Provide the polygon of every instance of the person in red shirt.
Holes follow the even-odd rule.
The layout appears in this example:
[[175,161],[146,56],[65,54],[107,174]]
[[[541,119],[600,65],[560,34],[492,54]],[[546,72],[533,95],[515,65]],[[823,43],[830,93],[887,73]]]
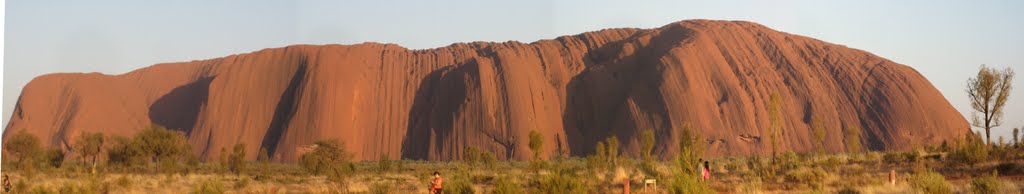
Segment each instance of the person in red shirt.
[[435,171],[436,172],[433,172],[434,179],[431,181],[430,192],[432,194],[441,194],[442,192],[442,183],[443,179],[440,175],[440,173]]
[[702,171],[702,179],[705,181],[709,180],[711,178],[710,175],[709,163],[708,161],[704,161],[704,165]]

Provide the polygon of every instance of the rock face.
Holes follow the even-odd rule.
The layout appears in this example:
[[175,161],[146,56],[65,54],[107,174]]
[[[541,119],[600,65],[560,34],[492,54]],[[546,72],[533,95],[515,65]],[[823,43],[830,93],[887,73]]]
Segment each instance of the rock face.
[[248,159],[254,159],[260,149],[267,149],[275,161],[294,162],[303,148],[319,139],[343,139],[358,160],[373,160],[381,157],[438,160],[460,159],[462,149],[469,146],[496,153],[499,158],[530,159],[527,133],[533,129],[544,135],[544,155],[560,152],[577,156],[591,154],[597,141],[615,135],[622,141],[621,153],[639,155],[639,133],[650,128],[656,135],[655,154],[666,159],[676,154],[679,130],[687,125],[706,137],[710,156],[768,154],[771,150],[766,134],[769,125],[767,102],[772,93],[780,94],[782,122],[781,149],[802,152],[818,149],[812,138],[811,121],[818,117],[827,130],[825,150],[836,153],[845,150],[843,131],[856,127],[863,130],[861,141],[870,149],[906,149],[916,145],[934,144],[969,133],[967,122],[923,76],[911,68],[859,50],[773,30],[751,22],[688,20],[653,29],[609,29],[529,43],[510,42],[498,43],[485,42],[459,43],[435,49],[411,50],[392,44],[365,43],[354,45],[298,45],[199,61],[159,64],[120,75],[66,73],[37,76],[23,90],[4,136],[19,130],[29,130],[48,146],[68,148],[81,130],[129,137],[151,123],[182,131],[201,159],[217,158],[220,149],[244,142]]

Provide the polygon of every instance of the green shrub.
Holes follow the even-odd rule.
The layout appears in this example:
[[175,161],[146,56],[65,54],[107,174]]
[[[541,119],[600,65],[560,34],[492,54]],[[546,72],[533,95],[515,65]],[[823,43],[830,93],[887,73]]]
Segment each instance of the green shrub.
[[310,173],[319,175],[333,171],[336,169],[341,169],[341,172],[350,172],[355,170],[348,168],[352,155],[346,149],[344,142],[336,139],[330,140],[323,140],[315,142],[313,151],[300,156],[299,163],[302,168],[306,169]]
[[762,183],[759,177],[755,177],[745,176],[743,181],[736,188],[736,193],[753,194],[758,193],[762,193]]
[[122,137],[113,137],[110,148],[107,150],[108,162],[111,164],[129,167],[145,164],[151,164],[155,163],[160,165],[160,170],[165,171],[175,171],[183,164],[187,163],[189,158],[192,154],[192,150],[190,146],[187,142],[183,134],[155,125],[146,128],[130,139]]
[[389,194],[394,192],[390,184],[384,183],[374,183],[369,189],[369,193],[376,194]]
[[95,166],[99,153],[102,151],[103,144],[105,139],[103,133],[90,133],[83,131],[80,135],[76,140],[74,146],[75,150],[79,153],[80,161],[91,160]]
[[27,132],[23,129],[10,135],[5,139],[3,150],[16,158],[17,158],[17,163],[20,169],[26,163],[31,163],[32,159],[41,149],[40,142],[37,137]]
[[223,183],[222,183],[218,180],[213,179],[210,179],[203,181],[196,185],[193,190],[192,194],[221,194],[225,192],[225,189]]
[[637,168],[642,172],[647,175],[651,177],[661,177],[661,175],[657,170],[657,163],[653,161],[649,161],[645,160],[646,161],[639,161],[637,165]]
[[990,147],[985,145],[983,141],[980,139],[980,135],[975,135],[971,136],[967,136],[964,141],[962,141],[950,156],[950,157],[955,163],[962,164],[974,165],[983,161],[988,160]]
[[793,169],[799,166],[804,166],[801,162],[801,157],[794,152],[792,151],[787,151],[779,158],[781,171],[782,170],[784,170]]
[[729,158],[729,159],[724,162],[723,161],[722,167],[726,170],[730,172],[736,172],[740,170],[741,166],[741,164],[744,164],[744,161],[741,161],[741,159],[733,158]]
[[167,162],[165,161],[176,162],[185,158],[186,154],[191,154],[191,150],[183,134],[155,125],[153,125],[138,133],[134,138],[133,143],[137,145],[138,149],[145,158],[151,158],[150,162],[156,163]]
[[542,134],[534,130],[531,130],[528,135],[529,139],[528,144],[528,146],[534,155],[533,158],[535,160],[542,160],[543,152],[544,139]]
[[234,183],[233,188],[236,189],[242,189],[246,187],[248,187],[250,182],[248,178],[243,177],[239,179],[239,180]]
[[717,193],[712,189],[706,183],[700,182],[699,177],[692,175],[679,175],[671,179],[667,185],[666,183],[666,188],[670,193],[677,194],[704,194]]
[[824,188],[824,183],[829,175],[826,171],[819,167],[814,169],[806,168],[801,167],[793,170],[787,171],[784,176],[785,182],[793,183],[813,189],[820,189]]
[[377,171],[380,172],[388,172],[393,170],[395,165],[394,161],[390,160],[389,156],[385,154],[380,157],[380,160],[377,161]]
[[56,194],[59,193],[51,190],[50,190],[43,186],[34,186],[29,192],[29,193],[34,194]]
[[[748,167],[753,173],[756,177],[760,177],[764,182],[775,182],[777,174],[773,166],[771,166],[770,162],[757,156],[753,156],[747,160]],[[696,177],[697,173],[690,173]]]
[[481,156],[482,163],[488,168],[491,169],[495,168],[498,162],[498,161],[494,153],[492,152],[484,152]]
[[829,155],[824,157],[824,159],[819,161],[820,163],[819,165],[829,171],[835,171],[837,170],[846,163],[846,160],[835,155]]
[[583,182],[578,179],[572,172],[567,170],[563,170],[562,172],[557,173],[553,173],[549,175],[541,177],[537,182],[537,191],[532,193],[563,193],[580,194],[589,193],[589,192]]
[[529,162],[529,169],[534,172],[537,173],[538,173],[542,170],[547,169],[550,167],[550,163],[547,162],[549,161],[537,160],[532,160],[530,161]]
[[125,175],[120,177],[115,180],[115,183],[118,187],[128,189],[126,188],[130,188],[132,185],[133,181],[128,179],[129,178]]
[[32,186],[23,180],[18,180],[14,185],[12,188],[12,192],[10,193],[26,193],[27,191],[31,191],[28,189]]
[[856,188],[850,185],[845,185],[836,192],[836,193],[841,194],[860,194],[861,192]]
[[999,172],[1003,172],[1005,174],[1024,174],[1024,167],[1021,163],[1013,162],[1003,162],[996,166],[996,168]]
[[326,175],[327,180],[336,184],[338,191],[347,192],[348,188],[348,179],[351,174],[355,172],[355,168],[354,164],[350,162],[352,155],[347,149],[343,141],[335,139],[329,140],[322,140],[315,142],[313,151],[300,156],[299,161],[300,166],[308,172],[317,175]]
[[605,145],[606,145],[605,149],[606,151],[605,158],[609,168],[613,168],[618,167],[622,160],[618,152],[620,147],[619,141],[617,136],[613,135],[605,139]]
[[699,160],[703,156],[705,143],[701,141],[701,136],[687,124],[683,126],[680,132],[679,148],[680,152],[676,159],[676,163],[682,170],[682,174],[693,175],[698,175],[699,173],[697,166],[701,165]]
[[455,178],[444,184],[443,193],[460,194],[472,194],[476,193],[469,181],[463,178]]
[[112,139],[110,143],[111,144],[107,151],[108,161],[110,164],[124,167],[128,167],[138,165],[144,162],[144,159],[141,152],[137,146],[128,138],[115,136]]
[[42,153],[39,157],[39,161],[43,164],[44,167],[56,168],[60,168],[62,166],[65,156],[65,151],[58,149],[48,149]]
[[872,151],[865,154],[864,155],[864,163],[868,165],[873,165],[878,164],[883,160],[883,156],[881,153],[874,151]]
[[998,193],[1002,187],[1001,183],[998,179],[998,172],[993,172],[992,174],[979,177],[977,177],[971,180],[971,188],[974,193],[979,194],[991,194]]
[[844,132],[844,141],[848,152],[853,153],[859,153],[862,149],[861,138],[862,130],[857,126],[849,126]]
[[522,188],[521,186],[516,184],[508,178],[504,177],[496,180],[494,186],[495,187],[494,192],[496,194],[515,194],[526,193]]
[[462,161],[467,164],[471,166],[475,166],[480,163],[481,153],[477,148],[469,146],[464,148],[462,154]]
[[650,129],[647,129],[641,133],[641,156],[642,160],[647,161],[652,161],[653,157],[651,155],[651,151],[652,153],[655,143],[656,143],[654,131]]
[[92,194],[101,193],[98,188],[93,188],[86,185],[84,185],[72,182],[67,182],[59,187],[57,190],[57,193],[66,194]]
[[919,150],[917,149],[913,149],[915,150],[906,151],[908,152],[903,153],[904,161],[908,162],[909,163],[916,163],[921,156],[921,154]]
[[940,174],[930,170],[915,174],[909,177],[908,183],[913,190],[923,193],[936,194],[949,194],[953,193],[951,186],[946,182],[944,176]]
[[235,145],[231,154],[229,157],[229,161],[228,166],[230,171],[236,174],[240,174],[244,171],[245,159],[245,145],[240,143]]
[[905,161],[906,157],[901,154],[897,152],[886,152],[883,157],[883,161],[887,164],[893,165],[897,165],[901,164]]

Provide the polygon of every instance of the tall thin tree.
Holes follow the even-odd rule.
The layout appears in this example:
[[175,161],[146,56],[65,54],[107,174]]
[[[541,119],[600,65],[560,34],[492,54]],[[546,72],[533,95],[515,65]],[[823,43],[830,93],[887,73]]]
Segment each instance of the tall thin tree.
[[1018,136],[1019,132],[1019,128],[1014,128],[1012,133],[1013,143],[1012,145],[1015,147],[1018,145],[1019,145],[1019,141]]
[[820,117],[815,116],[812,120],[812,128],[815,141],[816,141],[815,144],[817,144],[819,154],[824,154],[826,151],[825,147],[826,129],[824,124]]
[[769,121],[770,123],[768,132],[769,140],[771,145],[773,162],[774,162],[777,155],[777,151],[779,146],[779,135],[781,128],[781,115],[780,111],[781,107],[781,98],[777,92],[770,95],[768,107],[769,115]]
[[[976,111],[972,116],[971,126],[983,128],[985,132],[987,144],[991,144],[991,129],[1002,125],[1003,119],[1004,108],[1009,98],[1010,91],[1012,90],[1012,80],[1015,74],[1013,70],[1009,68],[998,70],[982,65],[976,76],[968,79],[966,92],[968,93],[972,108]],[[981,116],[977,115],[981,112]]]

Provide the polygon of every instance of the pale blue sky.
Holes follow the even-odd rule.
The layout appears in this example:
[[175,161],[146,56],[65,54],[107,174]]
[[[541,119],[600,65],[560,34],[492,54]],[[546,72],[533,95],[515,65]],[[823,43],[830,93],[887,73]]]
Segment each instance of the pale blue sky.
[[915,68],[931,81],[962,114],[971,114],[964,90],[965,82],[983,64],[999,67],[1012,67],[1019,73],[1006,115],[1006,126],[996,129],[995,134],[1008,134],[1013,126],[1024,126],[1024,70],[1024,1],[716,1],[712,2],[656,1],[596,1],[592,0],[483,2],[479,1],[379,1],[374,2],[280,1],[62,1],[8,0],[6,6],[3,78],[3,121],[7,121],[23,86],[35,76],[57,72],[96,72],[118,74],[157,63],[211,58],[294,44],[352,44],[364,42],[394,43],[415,49],[445,46],[455,42],[516,40],[526,42],[614,27],[651,28],[686,19],[746,20],[760,23],[774,29],[861,49]]

